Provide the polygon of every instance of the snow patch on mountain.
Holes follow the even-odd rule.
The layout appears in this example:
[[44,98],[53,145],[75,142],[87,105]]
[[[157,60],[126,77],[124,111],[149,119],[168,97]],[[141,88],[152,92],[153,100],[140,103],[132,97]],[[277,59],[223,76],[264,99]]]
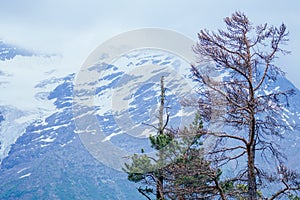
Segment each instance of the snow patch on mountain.
[[21,179],[27,177],[31,175],[31,173],[27,173],[27,174],[20,176],[19,179]]

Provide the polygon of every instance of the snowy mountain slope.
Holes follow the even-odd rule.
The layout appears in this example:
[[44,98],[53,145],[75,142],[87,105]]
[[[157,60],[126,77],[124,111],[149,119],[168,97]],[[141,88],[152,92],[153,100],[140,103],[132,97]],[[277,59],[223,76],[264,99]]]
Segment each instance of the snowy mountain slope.
[[[48,117],[43,117],[45,114],[33,120],[23,118],[28,123],[25,130],[7,129],[1,137],[6,141],[10,132],[18,133],[17,140],[6,144],[12,148],[3,148],[10,149],[8,156],[4,155],[1,165],[0,176],[0,199],[30,199],[34,197],[41,199],[97,199],[100,197],[104,199],[137,199],[140,197],[136,190],[134,185],[128,182],[126,176],[123,172],[119,172],[104,165],[93,158],[82,144],[76,132],[76,127],[72,110],[73,86],[74,74],[61,78],[48,78],[35,85],[36,91],[38,91],[35,96],[38,100],[42,100],[45,104],[54,104],[55,110],[49,111]],[[148,138],[140,138],[122,133],[118,133],[111,137],[119,124],[113,123],[114,115],[101,115],[102,111],[96,102],[95,109],[99,123],[104,129],[107,135],[115,145],[131,152],[138,150],[143,146],[148,145]],[[158,83],[152,81],[150,84],[138,90],[135,95],[138,101],[131,103],[130,111],[139,124],[149,119],[152,113],[147,114],[148,118],[139,119],[137,115],[144,116],[146,111],[155,110],[158,98],[148,98],[160,93],[159,88],[151,87]],[[47,85],[58,85],[51,92],[47,92]],[[22,116],[15,116],[15,119],[9,119],[5,117],[11,123],[17,120],[21,121]],[[139,101],[144,103],[140,111],[135,104]],[[117,77],[112,76],[102,79],[111,82]],[[19,125],[9,126],[14,127],[25,128]],[[178,108],[178,102],[173,106]],[[96,95],[101,92],[98,88]],[[172,114],[176,115],[172,109]],[[103,156],[108,152],[103,152]]]
[[[184,61],[169,54],[147,51],[142,52],[133,52],[122,57],[111,66],[108,66],[102,69],[101,78],[97,83],[98,86],[95,93],[95,108],[101,129],[104,130],[104,134],[108,135],[107,139],[113,142],[126,140],[130,141],[136,138],[148,138],[149,134],[155,134],[155,130],[151,127],[143,124],[148,124],[157,125],[158,121],[157,117],[160,98],[160,82],[161,76],[164,76],[164,82],[166,89],[166,105],[170,116],[169,125],[173,127],[187,125],[190,121],[194,113],[193,109],[188,109],[181,107],[180,102],[183,96],[187,96],[194,84],[183,76],[189,74],[189,65]],[[123,147],[127,150],[133,149],[134,144],[126,142],[127,147]],[[137,152],[144,144],[135,148],[134,152]],[[182,70],[182,77],[179,76],[179,70]],[[185,120],[180,116],[185,115]]]
[[130,185],[127,181],[123,173],[108,168],[95,160],[84,147],[81,143],[78,135],[74,133],[75,129],[75,125],[73,120],[71,104],[67,103],[72,94],[72,82],[75,75],[70,75],[64,79],[63,83],[50,93],[49,99],[55,99],[55,103],[57,111],[49,116],[43,121],[37,121],[28,126],[24,134],[20,136],[16,142],[12,147],[8,157],[3,160],[0,171],[0,199],[100,199],[136,199],[137,194],[134,185]]
[[293,169],[297,169],[300,173],[300,165],[298,159],[300,155],[300,90],[294,86],[291,82],[284,77],[279,76],[275,83],[270,84],[270,86],[263,89],[263,91],[266,95],[272,91],[286,91],[291,89],[294,90],[294,94],[287,99],[283,96],[282,102],[286,102],[278,109],[277,115],[280,117],[287,127],[287,130],[281,130],[281,136],[284,138],[275,138],[274,140],[279,144],[282,149],[283,153],[285,154],[288,159],[286,165]]
[[[7,72],[5,68],[1,65],[0,72],[0,79],[1,77],[0,86],[1,90],[0,109],[1,116],[0,123],[1,121],[0,136],[0,163],[3,158],[7,155],[9,150],[9,146],[15,142],[15,141],[23,131],[28,124],[23,124],[21,118],[25,116],[25,112],[19,109],[18,109],[11,105],[6,105],[3,101],[3,97],[8,94],[2,89],[7,88],[10,83],[10,79],[13,75],[9,72]],[[17,56],[33,56],[33,53],[26,50],[15,47],[7,44],[0,40],[0,61],[3,65],[3,61],[11,60]]]
[[[146,152],[153,151],[149,144],[148,136],[156,134],[157,130],[148,125],[157,126],[158,122],[157,114],[160,97],[160,80],[163,75],[166,92],[166,105],[170,114],[169,126],[177,127],[187,125],[192,121],[194,114],[194,108],[182,108],[180,102],[183,96],[189,96],[193,88],[193,81],[184,77],[189,75],[189,64],[180,58],[165,52],[147,50],[141,51],[134,51],[119,57],[114,63],[110,64],[96,63],[87,69],[87,73],[94,74],[98,74],[99,79],[95,80],[91,78],[85,79],[82,84],[74,93],[75,100],[74,107],[74,113],[79,135],[82,139],[83,143],[87,147],[94,157],[111,167],[121,170],[125,160],[121,158],[130,156],[133,152],[139,152],[142,147]],[[104,156],[100,153],[108,148],[114,153],[108,153]],[[86,104],[86,99],[91,99],[90,103]],[[88,74],[82,77],[90,77]],[[88,87],[96,89],[89,90]]]
[[[19,136],[23,134],[26,127],[32,122],[43,118],[55,110],[55,106],[47,99],[48,93],[59,84],[59,81],[52,77],[55,76],[55,67],[57,67],[58,62],[58,58],[36,53],[1,42],[0,45],[0,55],[2,56],[0,62],[0,111],[2,114],[4,120],[1,124],[0,135],[0,141],[1,145],[0,152],[0,163],[4,157],[6,157],[10,149],[11,144],[15,142]],[[42,85],[37,85],[40,81],[42,84],[45,79],[49,83]]]

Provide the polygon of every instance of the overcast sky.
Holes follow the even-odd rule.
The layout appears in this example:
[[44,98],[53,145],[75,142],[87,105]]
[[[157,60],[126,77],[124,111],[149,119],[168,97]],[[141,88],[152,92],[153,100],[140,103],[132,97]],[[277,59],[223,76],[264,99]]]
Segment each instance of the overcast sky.
[[287,72],[287,77],[300,89],[299,67],[300,59],[298,55],[300,51],[300,43],[298,39],[300,35],[300,6],[297,0],[288,0],[284,1],[274,0],[253,0],[249,1],[233,0],[193,0],[189,1],[169,0],[129,0],[125,1],[107,0],[105,1],[99,0],[0,0],[0,39],[26,48],[47,53],[54,53],[62,55],[63,59],[68,60],[69,66],[65,67],[69,69],[78,70],[81,65],[90,53],[100,44],[113,36],[129,30],[148,27],[154,27],[170,29],[181,33],[191,38],[196,41],[199,30],[206,28],[209,30],[215,30],[224,27],[223,18],[229,16],[236,11],[241,11],[245,13],[254,24],[267,23],[278,26],[283,22],[286,24],[290,33],[290,41],[286,48],[292,51],[291,55],[281,57],[279,62],[282,66],[283,70]]

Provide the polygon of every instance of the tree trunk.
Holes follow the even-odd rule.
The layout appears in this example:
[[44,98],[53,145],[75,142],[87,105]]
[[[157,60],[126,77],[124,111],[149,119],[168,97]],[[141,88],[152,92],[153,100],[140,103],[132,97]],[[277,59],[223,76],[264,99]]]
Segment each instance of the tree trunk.
[[247,146],[248,162],[248,192],[249,200],[257,200],[257,189],[256,182],[255,163],[255,126],[256,120],[255,122],[254,114],[252,114],[251,117],[252,118],[250,126],[249,135],[249,142]]
[[165,134],[163,133],[164,129],[164,117],[163,119],[164,113],[164,107],[165,95],[164,80],[164,76],[162,76],[161,79],[161,94],[160,99],[159,116],[159,125],[158,123],[159,134]]
[[[164,80],[164,76],[162,76],[161,79],[161,95],[160,99],[159,116],[159,126],[158,124],[159,133],[157,134],[164,134],[164,120],[163,116],[164,112],[164,105],[165,95]],[[164,199],[163,190],[163,183],[164,179],[160,170],[158,170],[158,173],[156,185],[156,199],[158,200],[162,200]],[[161,147],[159,147],[159,160],[163,160],[162,155],[163,153]]]
[[156,185],[156,191],[157,189],[156,194],[156,200],[164,200],[163,191],[163,176],[159,175],[158,178]]
[[250,145],[248,151],[248,191],[249,199],[251,200],[255,200],[257,199],[256,184],[255,165],[254,161],[255,159],[255,154],[254,145]]

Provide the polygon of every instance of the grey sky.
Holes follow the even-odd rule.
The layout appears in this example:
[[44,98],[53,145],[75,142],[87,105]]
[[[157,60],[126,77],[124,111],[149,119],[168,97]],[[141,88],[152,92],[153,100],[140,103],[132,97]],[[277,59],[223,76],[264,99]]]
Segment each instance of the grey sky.
[[87,57],[99,44],[117,34],[134,29],[149,27],[165,28],[180,32],[196,41],[199,30],[206,28],[210,30],[214,30],[224,27],[223,18],[231,15],[233,12],[238,10],[243,12],[256,24],[266,22],[277,26],[284,22],[287,26],[290,33],[290,41],[286,48],[292,51],[292,55],[281,57],[279,63],[286,72],[289,79],[300,89],[300,79],[298,78],[300,58],[296,55],[300,52],[300,43],[297,37],[300,36],[300,26],[297,20],[300,18],[299,5],[299,1],[295,0],[288,0],[284,1],[274,0],[253,0],[249,1],[233,0],[212,0],[208,1],[200,0],[183,1],[175,0],[131,0],[123,1],[109,0],[105,1],[99,0],[11,0],[9,1],[1,0],[0,5],[0,38],[8,42],[16,44],[27,48],[50,53],[58,53],[70,61],[70,65],[74,65],[74,70],[77,70]]

